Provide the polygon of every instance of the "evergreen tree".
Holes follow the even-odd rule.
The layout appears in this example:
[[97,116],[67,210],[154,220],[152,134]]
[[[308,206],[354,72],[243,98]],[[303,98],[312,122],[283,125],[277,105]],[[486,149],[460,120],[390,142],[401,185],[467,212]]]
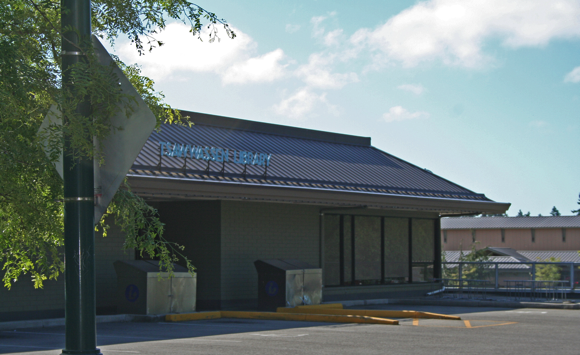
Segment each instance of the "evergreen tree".
[[[580,208],[577,210],[573,210],[570,212],[575,213],[579,216],[580,216]],[[579,198],[577,203],[578,203],[579,206],[580,204],[580,195],[579,193]]]
[[554,205],[550,213],[551,216],[561,216],[561,214],[555,206]]
[[531,213],[529,211],[525,214],[523,213],[521,209],[518,212],[517,217],[530,217]]

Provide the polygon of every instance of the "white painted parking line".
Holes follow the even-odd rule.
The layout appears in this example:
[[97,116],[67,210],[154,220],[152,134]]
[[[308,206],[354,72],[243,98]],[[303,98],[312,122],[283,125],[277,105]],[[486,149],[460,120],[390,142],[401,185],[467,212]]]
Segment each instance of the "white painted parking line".
[[529,314],[547,314],[547,312],[545,311],[505,311],[508,313],[512,313]]

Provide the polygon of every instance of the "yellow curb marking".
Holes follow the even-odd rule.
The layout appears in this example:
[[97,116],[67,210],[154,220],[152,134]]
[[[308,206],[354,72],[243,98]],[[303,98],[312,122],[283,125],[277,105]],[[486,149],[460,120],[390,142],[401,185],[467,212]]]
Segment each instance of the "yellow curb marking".
[[399,325],[399,321],[377,317],[357,315],[341,315],[292,313],[258,312],[232,311],[217,311],[215,312],[206,312],[182,314],[176,314],[166,315],[165,320],[169,322],[201,320],[225,318],[239,318],[252,319],[275,320],[298,321],[329,322],[334,323],[359,323],[374,324]]
[[472,328],[471,324],[469,320],[464,320],[465,327],[468,328]]
[[413,324],[414,326],[418,326],[419,324],[419,320],[418,318],[414,318],[413,320]]

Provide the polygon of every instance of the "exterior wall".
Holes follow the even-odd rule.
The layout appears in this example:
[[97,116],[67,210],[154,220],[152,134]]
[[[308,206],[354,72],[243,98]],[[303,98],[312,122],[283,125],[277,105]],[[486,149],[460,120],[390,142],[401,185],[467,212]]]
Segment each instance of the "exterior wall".
[[0,285],[0,321],[12,321],[25,319],[63,317],[64,315],[64,276],[61,274],[57,281],[50,280],[44,281],[44,285],[43,289],[35,289],[29,275],[25,275],[15,282],[10,290]]
[[[449,250],[470,250],[472,243],[472,237],[471,230],[448,230],[442,232],[442,249],[446,251]],[[445,242],[444,236],[445,232],[447,235],[447,241]]]
[[259,259],[287,258],[298,259],[319,267],[319,208],[315,206],[252,202],[222,201],[222,243],[222,301],[257,300],[257,286],[258,280],[254,262]]
[[[22,276],[20,280],[16,282],[10,290],[4,287],[0,287],[0,321],[64,317],[64,276],[62,273],[57,280],[45,280],[43,289],[35,289],[28,275]],[[114,313],[116,306],[116,274],[112,263],[117,260],[134,260],[134,250],[123,251],[124,237],[118,227],[111,225],[107,237],[103,238],[101,233],[95,233],[95,259],[96,281],[96,299],[97,313]]]
[[576,228],[578,229],[567,229],[566,232],[566,242],[562,244],[567,245],[567,249],[576,250],[580,250],[580,228]]
[[114,225],[112,220],[107,222],[109,222],[111,227],[108,231],[107,237],[102,238],[102,233],[95,233],[95,259],[96,281],[96,304],[97,308],[100,312],[110,313],[116,311],[117,278],[113,263],[118,260],[134,260],[135,254],[133,249],[124,250],[123,247],[125,239],[124,235],[118,226]]
[[[185,201],[183,202],[166,202],[160,203],[158,208],[161,220],[165,225],[165,238],[170,241],[175,242],[185,247],[183,254],[189,258],[197,270],[197,296],[198,308],[219,308],[219,302],[221,294],[221,234],[220,230],[221,210],[221,201]],[[186,265],[182,262],[177,262],[183,266]]]
[[[488,247],[502,247],[511,248],[517,250],[580,250],[580,228],[566,228],[566,242],[562,241],[562,228],[546,228],[544,229],[535,229],[535,241],[532,243],[532,233],[531,229],[505,229],[505,242],[501,242],[501,229],[480,229],[476,230],[476,241],[479,242],[478,248]],[[472,245],[472,233],[470,229],[465,229],[461,230],[445,230],[442,234],[442,246],[444,251],[461,250],[470,250]],[[447,235],[447,243],[444,242],[444,235],[445,231]]]

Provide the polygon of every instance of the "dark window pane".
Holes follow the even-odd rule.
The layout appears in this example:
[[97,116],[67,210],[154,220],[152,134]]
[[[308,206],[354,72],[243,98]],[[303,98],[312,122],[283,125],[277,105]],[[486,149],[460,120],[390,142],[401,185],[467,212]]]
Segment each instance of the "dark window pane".
[[328,286],[333,286],[340,285],[340,266],[339,223],[339,216],[327,216],[324,217],[324,283]]
[[434,220],[430,219],[412,219],[412,258],[413,282],[428,282],[432,281],[433,273],[434,253]]
[[381,230],[380,221],[380,217],[367,217],[357,216],[355,219],[355,279],[361,284],[376,284],[380,282],[381,276],[381,238],[380,234]]
[[351,216],[346,215],[342,218],[344,218],[344,285],[352,285],[352,229]]
[[384,230],[385,236],[385,283],[403,283],[408,281],[409,273],[408,236],[408,219],[404,218],[385,218],[385,226]]
[[434,262],[434,220],[428,219],[413,219],[412,226],[412,258],[413,262]]

